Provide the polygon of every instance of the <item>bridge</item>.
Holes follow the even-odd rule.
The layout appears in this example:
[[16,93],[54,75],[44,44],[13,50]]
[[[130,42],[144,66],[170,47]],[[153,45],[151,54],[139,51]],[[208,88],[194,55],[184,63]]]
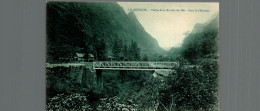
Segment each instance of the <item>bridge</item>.
[[158,70],[156,69],[165,70],[169,70],[180,65],[179,64],[178,62],[153,62],[135,61],[97,61],[95,62],[91,62],[73,63],[68,63],[52,64],[46,63],[47,68],[60,67],[72,67],[83,66],[90,69],[97,70]]
[[[121,71],[126,70],[173,70],[174,68],[179,66],[179,63],[177,62],[154,62],[136,61],[96,61],[94,62],[90,62],[72,63],[60,63],[54,64],[46,63],[46,67],[48,68],[63,67],[73,68],[74,67],[80,67],[80,71],[81,69],[83,70],[82,77],[82,84],[86,84],[86,82],[89,79],[93,78],[93,74],[90,74],[94,72],[96,73],[96,79],[98,87],[102,90],[103,88],[103,81],[102,70],[117,70]],[[90,71],[89,73],[87,70],[88,68]]]
[[179,65],[178,64],[177,62],[147,62],[131,61],[103,61],[105,62],[101,61],[99,62],[93,62],[93,69],[95,70],[99,69],[100,70],[154,70],[158,69],[162,70],[164,69],[168,70],[173,68]]

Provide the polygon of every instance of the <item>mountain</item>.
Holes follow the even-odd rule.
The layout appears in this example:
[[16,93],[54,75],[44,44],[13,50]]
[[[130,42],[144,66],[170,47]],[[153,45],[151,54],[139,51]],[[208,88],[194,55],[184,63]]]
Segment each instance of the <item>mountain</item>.
[[135,15],[134,12],[130,12],[129,14],[128,12],[128,16],[130,20],[130,24],[134,23],[133,24],[133,28],[135,29],[135,33],[132,33],[136,35],[132,36],[134,41],[135,39],[136,41],[141,48],[141,52],[145,54],[152,55],[154,53],[160,53],[165,52],[159,45],[157,40],[150,35],[150,34],[146,32],[142,25],[140,24]]
[[[132,42],[137,43],[137,45],[140,49],[141,56],[145,55],[152,56],[153,54],[165,52],[159,45],[157,41],[150,34],[146,32],[142,25],[141,25],[133,12],[126,14],[123,9],[117,3],[113,2],[48,2],[47,5],[47,60],[56,60],[61,57],[68,57],[72,56],[77,52],[91,53],[101,58],[108,53],[111,53],[116,41],[121,46],[125,44],[129,46]],[[117,50],[121,50],[119,46]]]
[[218,14],[214,15],[206,22],[204,23],[199,23],[195,24],[195,25],[191,33],[192,34],[198,33],[202,33],[203,31],[210,30],[216,30],[217,31],[219,27],[218,23],[219,21],[217,20],[219,20],[218,16],[219,18]]
[[218,57],[218,41],[219,33],[218,35],[219,27],[219,18],[218,14],[216,15],[214,15],[211,19],[204,23],[196,24],[195,25],[191,33],[188,34],[183,41],[181,47],[177,48],[173,48],[168,51],[168,56],[169,54],[172,59],[176,59],[180,57],[184,58],[189,61],[189,62],[194,63],[199,60],[203,58],[212,59],[217,59]]

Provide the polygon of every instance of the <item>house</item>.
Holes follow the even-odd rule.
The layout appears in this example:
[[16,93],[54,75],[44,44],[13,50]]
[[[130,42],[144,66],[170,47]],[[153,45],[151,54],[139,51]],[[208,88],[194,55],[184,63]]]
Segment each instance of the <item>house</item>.
[[84,55],[86,54],[82,53],[76,53],[76,60],[79,62],[83,62],[84,60]]

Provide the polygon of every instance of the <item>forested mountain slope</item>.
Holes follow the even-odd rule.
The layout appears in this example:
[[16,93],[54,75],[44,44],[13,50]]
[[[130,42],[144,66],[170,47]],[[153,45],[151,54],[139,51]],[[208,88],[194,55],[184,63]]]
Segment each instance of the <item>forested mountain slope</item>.
[[[47,5],[47,62],[56,61],[61,57],[71,57],[77,52],[88,54],[92,54],[96,56],[100,60],[106,60],[108,56],[112,56],[116,57],[125,56],[123,53],[124,46],[128,51],[126,52],[133,53],[129,51],[131,50],[138,54],[139,57],[135,57],[139,59],[145,54],[149,56],[155,53],[160,53],[165,51],[159,46],[157,41],[150,35],[146,32],[142,26],[138,21],[134,13],[132,12],[127,15],[122,8],[117,3],[95,2],[82,3],[72,2],[49,2]],[[135,47],[131,49],[133,45],[137,45],[137,48]],[[116,43],[118,46],[114,46]],[[115,50],[116,47],[118,47],[116,51]]]
[[219,20],[218,15],[215,15],[214,17],[207,22],[205,23],[199,24],[199,23],[195,25],[191,33],[188,34],[183,41],[181,47],[177,48],[172,48],[168,53],[168,54],[171,58],[172,59],[183,58],[187,60],[192,63],[196,63],[194,62],[199,61],[202,59],[217,59],[218,57],[218,39],[219,33],[218,35],[219,28],[219,24],[218,26]]

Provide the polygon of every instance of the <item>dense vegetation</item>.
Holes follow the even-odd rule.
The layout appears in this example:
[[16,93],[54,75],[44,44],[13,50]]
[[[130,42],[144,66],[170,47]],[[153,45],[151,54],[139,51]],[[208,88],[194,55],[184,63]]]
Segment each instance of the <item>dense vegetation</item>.
[[117,60],[127,60],[131,61],[140,60],[147,61],[151,60],[156,61],[178,61],[181,65],[172,69],[174,70],[169,76],[163,77],[152,77],[152,71],[103,71],[104,86],[102,91],[95,87],[87,87],[81,84],[80,73],[82,72],[76,70],[72,74],[69,68],[60,67],[47,69],[47,110],[97,110],[101,111],[106,110],[126,111],[145,110],[156,110],[160,111],[164,110],[168,111],[175,110],[217,110],[219,106],[218,87],[218,49],[217,45],[218,35],[218,15],[204,24],[199,24],[195,25],[193,31],[186,36],[181,47],[175,47],[166,53],[159,47],[157,41],[150,36],[143,28],[138,21],[133,12],[126,15],[122,8],[117,3],[80,3],[58,2],[48,2],[47,7],[47,62],[57,62],[60,57],[71,57],[77,52],[82,52],[86,54],[93,54],[99,60],[108,60],[108,56],[113,56]]
[[201,67],[188,67],[182,66],[175,69],[176,72],[172,74],[168,77],[167,78],[166,85],[169,86],[165,89],[160,90],[160,100],[165,107],[163,108],[171,109],[184,110],[182,109],[191,110],[212,109],[217,109],[218,99],[218,66],[216,62],[206,62],[201,64],[200,63]]

